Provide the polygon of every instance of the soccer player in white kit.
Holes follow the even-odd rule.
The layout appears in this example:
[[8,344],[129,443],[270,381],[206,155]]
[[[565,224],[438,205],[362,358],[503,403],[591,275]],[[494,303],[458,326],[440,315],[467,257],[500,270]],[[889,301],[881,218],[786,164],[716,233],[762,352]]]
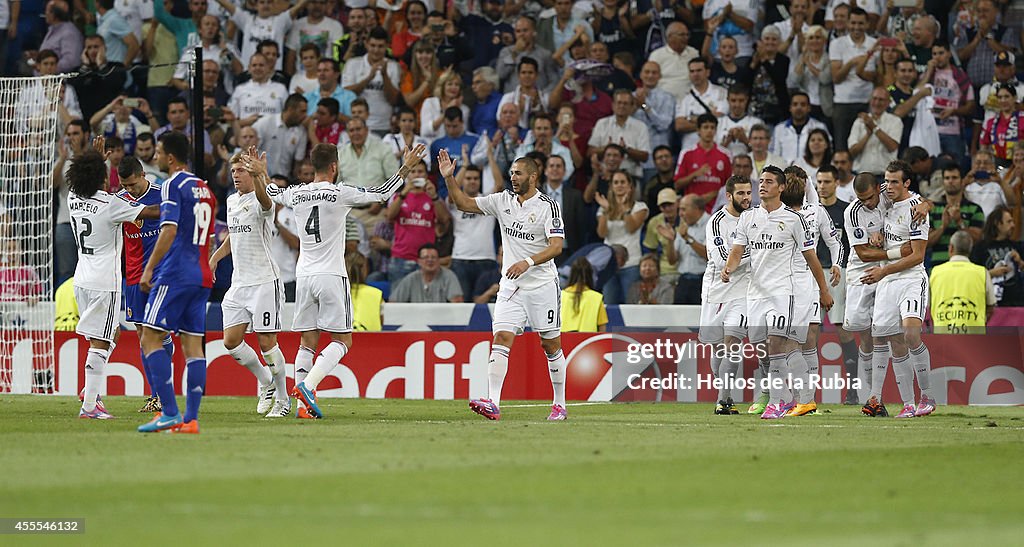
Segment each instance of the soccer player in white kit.
[[[819,237],[824,240],[829,251],[832,265],[830,269],[829,286],[823,287],[831,292],[831,287],[839,283],[841,278],[842,246],[838,233],[827,211],[818,203],[805,203],[804,188],[809,184],[806,173],[800,166],[790,166],[784,170],[787,180],[787,188],[781,197],[783,204],[792,208],[804,217],[808,225],[816,249]],[[821,310],[811,291],[797,291],[795,295],[796,311],[795,324],[802,328],[806,327],[806,338],[801,345],[801,351],[807,366],[807,372],[801,371],[800,377],[809,379],[811,375],[819,375],[820,370],[817,341],[821,323]],[[799,389],[796,406],[785,415],[790,416],[799,416],[816,413],[817,409],[814,401],[816,390],[809,381]],[[797,285],[803,287],[812,287],[815,283],[808,266],[801,255],[796,255],[793,272]]]
[[[385,202],[404,185],[404,179],[420,160],[426,148],[421,144],[405,151],[401,168],[380,187],[358,188],[338,182],[338,154],[336,145],[321,143],[312,148],[311,159],[316,174],[314,182],[280,189],[275,186],[267,187],[273,201],[293,208],[299,230],[300,252],[296,269],[297,281],[293,331],[301,333],[301,344],[295,360],[295,386],[292,393],[313,418],[322,418],[323,414],[318,404],[314,391],[322,379],[327,376],[348,352],[352,345],[353,311],[345,257],[346,235],[345,224],[347,216],[353,207]],[[321,331],[329,333],[331,341],[313,362]]]
[[[900,160],[895,160],[888,165],[885,172],[885,192],[894,204],[886,211],[884,230],[886,255],[890,262],[869,268],[860,278],[866,284],[878,284],[872,315],[872,335],[887,341],[891,347],[893,366],[904,407],[897,418],[908,418],[930,414],[935,410],[935,401],[929,393],[930,355],[921,338],[923,321],[928,303],[928,277],[923,264],[928,236],[928,226],[914,219],[914,209],[922,200],[909,191],[911,176],[910,165]],[[882,402],[882,387],[885,369],[874,367],[871,395],[862,411],[871,416],[887,413]],[[914,382],[915,372],[921,388],[921,400],[919,406],[915,404]],[[909,242],[912,251],[909,256],[902,256],[902,247]]]
[[552,409],[547,420],[566,420],[565,389],[566,365],[560,342],[560,291],[557,273],[553,260],[561,254],[564,237],[564,228],[558,204],[538,190],[541,168],[533,158],[520,157],[510,166],[511,190],[474,198],[467,197],[454,178],[455,162],[442,148],[437,163],[449,190],[449,196],[460,211],[496,216],[502,235],[503,263],[506,269],[500,281],[492,328],[494,337],[488,365],[488,398],[470,400],[470,408],[488,419],[497,420],[501,418],[500,405],[501,390],[508,367],[509,353],[515,338],[527,325],[540,334],[542,346],[547,356],[548,367],[554,393]]
[[74,294],[81,315],[75,331],[90,341],[85,366],[85,391],[79,419],[109,419],[115,417],[108,413],[98,398],[105,381],[104,370],[114,341],[120,325],[122,277],[120,265],[123,245],[122,222],[160,218],[158,206],[144,207],[139,203],[116,196],[103,190],[108,186],[108,169],[104,157],[94,150],[88,150],[71,161],[67,176],[70,191],[67,199],[79,257],[74,276]]
[[[267,192],[269,181],[265,153],[259,154],[253,146],[245,153],[237,153],[229,160],[230,172],[237,192],[227,197],[228,236],[210,259],[210,271],[215,272],[219,261],[230,255],[233,262],[231,284],[222,302],[224,335],[223,342],[230,355],[254,374],[259,386],[257,412],[271,418],[287,416],[291,410],[286,385],[285,358],[278,345],[277,334],[281,329],[280,316],[284,293],[279,270],[271,251],[274,228],[275,207]],[[244,335],[250,329],[258,334],[258,343],[270,370],[263,366],[253,348],[244,342]]]
[[728,386],[733,380],[741,366],[744,358],[740,344],[747,335],[747,294],[750,272],[750,251],[745,251],[737,268],[731,275],[729,283],[723,283],[720,274],[725,265],[732,247],[733,234],[742,213],[750,208],[752,199],[752,185],[747,177],[735,175],[729,177],[725,185],[726,205],[711,217],[705,226],[708,261],[702,285],[700,329],[697,336],[701,343],[725,345],[724,358],[720,354],[712,355],[712,370],[716,377],[724,381],[719,390],[718,401],[714,412],[717,416],[738,414]]
[[782,204],[781,196],[787,185],[784,173],[776,167],[768,166],[762,171],[759,186],[761,204],[742,214],[736,228],[733,246],[726,264],[721,273],[722,282],[728,283],[739,266],[744,252],[749,248],[751,271],[747,294],[750,338],[756,340],[767,338],[770,363],[768,380],[770,393],[770,401],[761,417],[765,419],[781,419],[796,404],[788,387],[781,381],[788,373],[798,375],[807,371],[807,365],[798,347],[806,338],[806,327],[796,324],[795,293],[807,288],[798,286],[793,274],[797,254],[802,254],[819,287],[819,302],[827,311],[833,303],[826,285],[823,271],[816,255],[814,241],[808,225],[803,216]]

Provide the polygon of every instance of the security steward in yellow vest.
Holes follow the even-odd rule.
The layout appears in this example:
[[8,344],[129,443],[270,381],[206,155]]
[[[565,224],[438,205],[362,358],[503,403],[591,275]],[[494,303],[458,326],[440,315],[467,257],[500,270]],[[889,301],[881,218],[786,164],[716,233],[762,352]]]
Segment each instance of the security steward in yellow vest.
[[985,267],[973,263],[968,259],[973,245],[973,240],[969,233],[961,230],[955,233],[950,240],[949,249],[950,258],[948,262],[934,267],[929,280],[931,295],[930,306],[934,332],[938,334],[984,334],[987,319],[996,303],[991,277]]

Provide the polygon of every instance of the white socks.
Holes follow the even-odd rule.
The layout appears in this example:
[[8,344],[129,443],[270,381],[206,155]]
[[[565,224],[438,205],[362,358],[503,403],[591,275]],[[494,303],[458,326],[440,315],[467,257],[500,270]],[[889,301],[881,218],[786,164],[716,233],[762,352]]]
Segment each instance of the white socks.
[[271,349],[263,353],[263,357],[269,368],[276,388],[275,400],[282,401],[288,400],[287,387],[285,369],[286,362],[284,356],[278,344]]
[[921,391],[922,397],[930,396],[930,352],[922,341],[918,347],[910,350],[911,359],[914,368],[917,381]]
[[872,363],[873,356],[872,353],[866,353],[858,349],[859,361],[860,379],[863,387],[870,392],[872,381],[872,372],[873,368]]
[[[495,406],[500,406],[501,393],[503,382],[507,372],[510,348],[498,345],[493,345],[491,351],[488,364],[488,396]],[[564,389],[564,359],[563,357],[562,365],[563,391]],[[552,378],[554,381],[554,373],[552,373]]]
[[348,353],[348,347],[343,343],[337,340],[333,340],[330,344],[321,351],[308,375],[303,381],[304,385],[311,390],[315,390],[320,381],[334,369],[340,361]]
[[914,368],[911,362],[911,355],[909,354],[899,357],[894,356],[892,360],[895,375],[901,399],[905,405],[915,405],[914,382]]
[[[558,349],[555,354],[547,354],[547,362],[553,390],[553,404],[565,407],[565,395],[566,363],[562,350]],[[506,370],[507,368],[507,357],[506,359]]]
[[816,347],[802,350],[802,359],[807,363],[808,379],[804,384],[804,388],[800,392],[800,404],[808,404],[814,400],[816,390],[810,382],[810,375],[819,375],[820,371],[819,355]]
[[[807,362],[803,357],[801,350],[796,349],[786,354],[786,364],[789,373],[795,382],[799,378],[802,382],[800,385],[806,386],[809,380],[808,375],[808,366]],[[786,389],[788,396],[783,402],[790,402],[800,395],[792,393],[790,389]],[[796,401],[802,403],[805,401]],[[783,373],[783,377],[787,376]]]
[[777,378],[784,378],[789,368],[787,364],[787,355],[779,354],[774,354],[769,356],[769,367],[768,371],[770,402],[774,403],[791,400],[792,394],[785,381],[780,383],[773,381]]
[[266,386],[272,381],[271,374],[267,368],[263,366],[253,348],[244,341],[234,348],[228,349],[228,353],[239,363],[248,369],[256,378],[261,387]]
[[872,360],[872,368],[870,397],[876,397],[880,403],[882,400],[882,390],[889,363],[890,351],[888,343],[874,345]]
[[83,409],[87,412],[93,411],[96,407],[96,403],[97,397],[100,393],[105,379],[105,367],[110,351],[98,348],[90,348],[88,351],[85,366],[85,392],[83,402]]
[[300,345],[300,346],[295,359],[295,381],[296,385],[303,382],[309,373],[313,366],[314,350]]

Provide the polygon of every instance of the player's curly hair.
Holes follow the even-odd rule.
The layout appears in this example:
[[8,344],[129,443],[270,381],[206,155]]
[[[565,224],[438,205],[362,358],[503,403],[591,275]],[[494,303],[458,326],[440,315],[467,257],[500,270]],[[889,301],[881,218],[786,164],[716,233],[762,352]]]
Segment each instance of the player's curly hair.
[[72,159],[67,175],[69,189],[77,195],[86,198],[91,197],[107,185],[108,170],[103,156],[93,149],[88,149],[80,155]]

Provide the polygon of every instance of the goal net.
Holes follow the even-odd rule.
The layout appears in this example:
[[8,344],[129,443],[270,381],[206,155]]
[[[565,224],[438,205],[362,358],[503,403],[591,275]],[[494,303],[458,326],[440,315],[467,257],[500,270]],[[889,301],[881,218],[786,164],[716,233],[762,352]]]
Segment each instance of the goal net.
[[59,189],[53,187],[52,178],[62,126],[57,107],[62,100],[61,85],[66,76],[46,76],[33,78],[0,78],[0,226],[0,393],[52,393],[54,382],[54,213]]

